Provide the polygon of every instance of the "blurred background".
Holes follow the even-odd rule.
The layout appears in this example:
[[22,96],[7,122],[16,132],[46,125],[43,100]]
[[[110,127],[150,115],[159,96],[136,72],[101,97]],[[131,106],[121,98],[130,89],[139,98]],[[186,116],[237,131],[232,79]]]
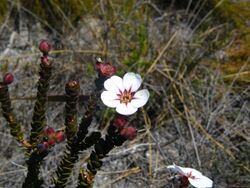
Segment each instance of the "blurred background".
[[[110,155],[104,159],[104,165],[95,178],[95,188],[137,187],[164,188],[175,187],[166,166],[173,163],[182,166],[195,168],[213,180],[215,188],[235,187],[248,188],[250,183],[250,83],[250,1],[246,0],[64,0],[0,0],[0,78],[7,72],[13,72],[16,81],[9,86],[15,114],[27,136],[29,135],[32,114],[41,54],[37,48],[41,39],[48,39],[53,46],[51,57],[55,60],[49,95],[64,94],[64,85],[70,79],[78,79],[81,84],[81,94],[87,95],[91,93],[96,75],[94,68],[95,56],[111,62],[118,68],[118,75],[122,75],[128,71],[137,72],[144,78],[143,87],[150,90],[151,96],[146,106],[130,118],[131,124],[138,128],[138,137],[133,141],[111,151]],[[11,135],[5,120],[0,114],[0,187],[17,188],[21,186],[27,172],[23,152]],[[47,157],[42,167],[41,174],[47,182],[45,187],[49,186],[51,177],[63,153],[64,144],[58,144]],[[60,102],[49,102],[46,118],[49,125],[56,128],[63,128],[64,120],[63,116],[64,104]],[[105,127],[114,115],[113,111],[100,106],[100,118],[95,118],[91,130],[100,129],[105,135]],[[70,177],[69,187],[76,187],[78,167],[85,165],[84,161],[90,153],[86,151],[81,154],[81,159],[75,168],[75,173]],[[79,106],[79,120],[85,110],[84,101]]]

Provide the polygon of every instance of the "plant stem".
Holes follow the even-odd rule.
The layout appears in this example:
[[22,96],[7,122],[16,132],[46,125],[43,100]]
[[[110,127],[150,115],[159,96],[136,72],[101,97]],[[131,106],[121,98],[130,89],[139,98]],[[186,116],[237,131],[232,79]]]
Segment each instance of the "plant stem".
[[12,107],[9,94],[8,87],[7,85],[1,85],[0,83],[0,101],[3,115],[6,120],[7,121],[10,128],[11,135],[20,143],[26,147],[28,146],[28,144],[26,140],[24,140],[24,135],[21,129],[21,126],[17,123],[16,118],[12,111]]
[[33,151],[26,163],[27,163],[28,167],[28,172],[24,182],[22,188],[39,188],[42,186],[43,182],[43,180],[39,178],[40,168],[39,170],[42,161],[47,155],[48,153],[46,152],[40,153],[36,150],[34,151]]
[[40,71],[39,73],[40,77],[38,82],[37,95],[36,103],[35,104],[33,114],[31,126],[32,127],[31,132],[30,138],[30,142],[33,146],[34,147],[37,143],[38,136],[41,134],[46,125],[45,118],[46,106],[47,98],[47,94],[49,87],[49,83],[52,73],[52,64],[46,65],[42,63],[40,65]]

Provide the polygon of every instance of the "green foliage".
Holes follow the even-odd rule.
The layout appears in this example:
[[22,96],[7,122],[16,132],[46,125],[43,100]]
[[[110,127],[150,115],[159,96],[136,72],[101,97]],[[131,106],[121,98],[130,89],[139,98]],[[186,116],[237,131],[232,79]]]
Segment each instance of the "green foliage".
[[[149,66],[151,62],[147,62],[149,61],[145,58],[148,53],[149,49],[149,45],[148,36],[149,36],[148,29],[148,22],[147,18],[148,14],[148,9],[146,5],[139,8],[139,9],[131,11],[132,7],[132,3],[131,2],[130,6],[126,5],[124,5],[122,9],[122,13],[124,17],[129,17],[127,16],[133,17],[133,21],[131,22],[127,22],[126,24],[122,25],[121,24],[121,29],[118,31],[122,32],[120,34],[119,32],[120,38],[125,38],[129,40],[127,41],[121,41],[121,44],[119,49],[118,50],[124,56],[123,63],[132,69],[132,70],[136,71],[145,72],[141,70],[146,70]],[[124,54],[124,50],[125,48],[128,53]],[[128,14],[129,10],[131,15],[132,12],[132,16]],[[134,4],[134,1],[130,1],[133,2]]]
[[[250,2],[243,2],[245,1],[235,3],[228,0],[226,0],[222,2],[222,3],[217,9],[217,16],[223,17],[223,19],[231,21],[235,24],[237,28],[241,30],[242,32],[246,32],[245,28],[246,29],[249,30],[249,28],[246,23],[250,18]],[[220,0],[211,0],[212,4],[216,5]]]
[[89,76],[90,76],[94,75],[95,71],[95,69],[93,65],[91,64],[85,64],[86,71],[88,75]]
[[7,12],[8,11],[7,0],[1,0],[0,3],[0,22],[1,24],[4,20]]
[[49,26],[54,29],[61,33],[66,29],[66,30],[77,24],[77,21],[85,14],[91,11],[94,7],[95,2],[91,0],[68,0],[64,1],[56,0],[47,1],[33,0],[32,1],[21,0],[21,4],[35,15],[45,22],[46,25]]
[[[236,79],[239,83],[242,82],[248,84],[250,80],[250,69],[248,59],[250,55],[250,29],[247,23],[248,20],[250,20],[250,2],[243,2],[245,1],[235,3],[228,0],[224,0],[221,5],[217,7],[215,13],[214,18],[218,18],[218,17],[234,26],[231,30],[230,34],[225,35],[225,40],[218,40],[217,43],[221,43],[221,42],[225,41],[233,35],[235,39],[234,43],[228,48],[226,49],[226,53],[228,57],[228,61],[223,64],[218,65],[223,74],[223,78],[227,81],[231,82],[231,81]],[[221,1],[218,0],[212,0],[210,1],[214,6]]]
[[[132,52],[126,58],[123,63],[127,65],[128,66],[137,65],[137,67],[145,66],[145,62],[143,60],[143,55],[144,57],[147,53],[148,49],[148,41],[147,37],[148,37],[147,29],[146,25],[139,25],[139,26],[136,32],[135,31],[135,36],[133,37],[133,41],[135,42],[132,46],[130,50]],[[130,32],[127,32],[128,36]]]

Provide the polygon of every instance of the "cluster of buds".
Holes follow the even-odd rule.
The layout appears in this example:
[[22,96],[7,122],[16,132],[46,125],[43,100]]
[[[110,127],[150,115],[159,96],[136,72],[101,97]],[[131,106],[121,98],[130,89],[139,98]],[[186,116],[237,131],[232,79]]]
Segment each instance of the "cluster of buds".
[[136,128],[130,126],[126,117],[118,115],[115,118],[111,124],[108,128],[108,133],[104,138],[100,138],[98,142],[98,143],[95,144],[94,149],[90,155],[90,159],[87,165],[87,168],[90,173],[90,174],[95,175],[97,171],[101,168],[103,162],[100,160],[103,158],[116,146],[120,146],[127,140],[132,140],[136,137],[137,133],[137,132]]
[[129,124],[128,119],[124,116],[119,115],[114,119],[113,124],[117,129],[118,130],[120,135],[126,139],[130,140],[134,140],[132,139],[136,138],[137,134],[137,129],[131,126],[129,126]]
[[102,58],[97,57],[99,58],[96,58],[96,62],[95,67],[99,75],[99,76],[104,77],[109,77],[113,76],[116,72],[116,67],[114,66],[109,62],[104,62],[100,59]]
[[64,141],[65,138],[64,131],[62,130],[55,131],[55,129],[51,127],[49,127],[45,129],[42,136],[42,142],[37,145],[37,148],[39,152],[43,152],[48,150],[49,148],[53,146],[57,143],[59,143],[63,141]]
[[52,62],[49,58],[48,55],[51,49],[51,44],[46,40],[42,40],[39,45],[39,49],[43,54],[41,57],[41,61],[43,65],[48,66],[50,66]]

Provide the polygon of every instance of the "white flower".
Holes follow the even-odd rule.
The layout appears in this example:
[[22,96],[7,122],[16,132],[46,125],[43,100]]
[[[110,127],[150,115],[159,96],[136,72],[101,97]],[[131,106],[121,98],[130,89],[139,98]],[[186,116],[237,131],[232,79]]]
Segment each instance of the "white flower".
[[149,96],[149,91],[146,89],[144,89],[137,91],[140,86],[141,86],[142,80],[141,75],[130,72],[127,72],[123,77],[123,79],[117,76],[113,76],[105,81],[104,83],[104,87],[106,90],[102,92],[101,97],[103,103],[109,107],[114,108],[116,108],[116,110],[119,114],[126,115],[130,115],[136,112],[138,108],[144,106],[148,100]]
[[213,185],[213,181],[207,177],[202,175],[203,174],[195,169],[191,168],[186,168],[178,166],[174,164],[174,165],[167,166],[168,169],[170,169],[176,173],[180,174],[182,176],[186,177],[191,185],[197,188],[211,188]]

